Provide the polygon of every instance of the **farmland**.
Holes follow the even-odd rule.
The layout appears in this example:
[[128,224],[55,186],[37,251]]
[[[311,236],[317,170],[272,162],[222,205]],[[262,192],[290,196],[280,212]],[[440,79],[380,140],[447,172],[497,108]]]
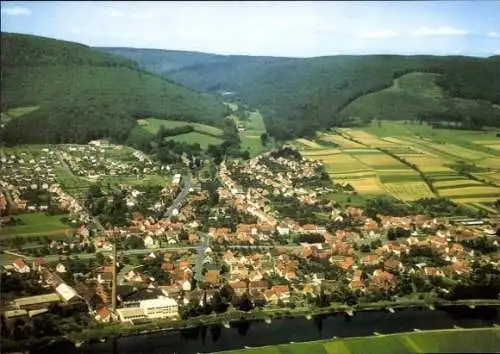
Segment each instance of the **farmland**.
[[260,137],[262,133],[266,132],[266,131],[262,115],[258,112],[248,112],[246,120],[240,121],[244,126],[244,130],[239,132],[241,143],[241,149],[249,151],[251,157],[255,156],[261,153],[264,149],[261,142]]
[[492,352],[498,349],[498,343],[500,339],[500,330],[496,328],[486,328],[482,329],[448,330],[439,330],[419,332],[401,333],[387,335],[329,340],[289,344],[229,351],[222,353],[239,353],[243,354],[264,353],[274,354],[285,353],[337,353],[341,354],[370,353],[374,354],[383,353],[416,353],[445,352],[450,353],[473,352]]
[[[461,130],[435,129],[425,124],[380,121],[358,128],[341,128],[333,132],[318,134],[317,140],[295,139],[294,144],[306,158],[322,161],[328,173],[334,181],[350,184],[361,195],[389,194],[404,201],[409,201],[436,196],[448,198],[456,202],[470,205],[484,209],[489,204],[500,198],[500,151],[494,148],[500,145],[496,130],[482,132]],[[470,174],[460,170],[458,165],[469,166]]]
[[162,125],[167,129],[171,129],[185,126],[190,125],[194,127],[195,131],[202,134],[206,134],[216,136],[222,136],[222,130],[218,128],[211,126],[203,124],[189,122],[168,120],[165,120],[150,118],[148,119],[139,120],[138,124],[144,129],[150,133],[155,134]]
[[4,239],[16,237],[43,236],[49,235],[54,236],[59,236],[66,235],[69,228],[69,226],[64,224],[61,220],[62,215],[54,215],[50,216],[43,213],[32,213],[28,214],[23,214],[15,217],[21,221],[21,224],[0,229],[0,238]]

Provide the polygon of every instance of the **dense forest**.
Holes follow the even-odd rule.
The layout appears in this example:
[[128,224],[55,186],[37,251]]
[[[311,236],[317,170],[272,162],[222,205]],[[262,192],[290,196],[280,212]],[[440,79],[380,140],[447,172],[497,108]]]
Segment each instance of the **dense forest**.
[[[140,69],[135,62],[95,50],[80,44],[27,35],[1,33],[1,109],[4,117],[8,117],[8,121],[3,130],[1,138],[8,144],[21,143],[57,143],[68,142],[85,143],[92,139],[105,137],[123,143],[136,123],[136,119],[154,116],[209,124],[222,127],[229,109],[213,96],[193,90]],[[9,115],[9,110],[26,106],[39,107],[24,115],[15,117]]]
[[[264,116],[268,132],[277,139],[283,140],[299,136],[312,136],[316,130],[334,126],[351,125],[356,120],[342,112],[345,107],[360,97],[392,86],[394,79],[411,72],[423,72],[440,74],[435,83],[450,96],[486,102],[464,115],[481,123],[492,103],[500,104],[500,57],[479,58],[456,56],[441,57],[433,56],[408,56],[386,55],[317,57],[304,59],[242,56],[217,56],[199,53],[125,48],[100,48],[100,50],[136,60],[142,67],[187,86],[206,92],[235,92],[234,100],[239,100],[259,109]],[[455,105],[449,109],[422,113],[422,119],[429,120],[447,119],[460,109],[460,105]],[[494,119],[493,123],[500,125],[500,121]],[[441,117],[433,117],[434,112]]]

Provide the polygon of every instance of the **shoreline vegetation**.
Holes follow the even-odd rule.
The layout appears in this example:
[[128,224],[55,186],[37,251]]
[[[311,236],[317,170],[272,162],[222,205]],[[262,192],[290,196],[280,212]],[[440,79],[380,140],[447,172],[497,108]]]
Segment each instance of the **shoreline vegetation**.
[[[100,324],[94,327],[69,333],[62,337],[56,338],[49,337],[31,340],[26,343],[28,347],[43,348],[61,342],[68,341],[79,347],[85,343],[91,343],[122,337],[136,336],[192,328],[206,325],[221,324],[227,327],[231,322],[267,320],[273,319],[307,317],[309,320],[310,316],[343,314],[353,316],[355,312],[368,311],[392,311],[396,309],[425,308],[433,310],[437,308],[452,306],[467,306],[471,308],[478,306],[500,306],[500,300],[484,299],[476,299],[472,300],[466,300],[446,301],[442,300],[426,301],[422,300],[402,302],[383,301],[374,303],[359,304],[352,306],[337,304],[322,308],[298,308],[292,309],[288,308],[265,310],[255,310],[248,312],[235,310],[220,314],[213,314],[189,318],[185,320],[160,320],[136,325],[119,323]],[[14,345],[18,343],[3,343]]]

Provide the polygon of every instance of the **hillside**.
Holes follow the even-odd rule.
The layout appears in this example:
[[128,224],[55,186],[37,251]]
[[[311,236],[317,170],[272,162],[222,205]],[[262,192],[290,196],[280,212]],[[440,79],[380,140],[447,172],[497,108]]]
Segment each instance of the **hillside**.
[[[423,56],[374,55],[366,56],[333,56],[301,59],[236,56],[213,56],[205,57],[198,53],[194,54],[165,51],[141,49],[141,66],[190,87],[207,92],[230,91],[236,93],[235,100],[241,100],[251,106],[258,108],[264,116],[267,130],[278,139],[287,139],[299,136],[312,136],[316,130],[347,124],[351,117],[340,113],[350,103],[363,95],[391,87],[394,79],[404,74],[417,71],[439,74],[435,82],[448,96],[469,99],[479,99],[489,102],[500,104],[500,57],[479,58],[456,56],[451,57]],[[136,49],[118,50],[101,47],[101,50],[121,55],[128,58],[137,58],[138,53]],[[168,62],[160,71],[158,63],[163,61]]]
[[[220,101],[208,94],[198,92],[140,69],[135,62],[95,50],[80,44],[35,36],[1,33],[1,97],[2,123],[7,122],[3,131],[3,139],[8,143],[53,143],[68,142],[85,143],[92,139],[105,137],[124,142],[132,128],[136,126],[136,118],[151,116],[204,123],[221,126],[228,110]],[[9,112],[24,107],[35,107],[23,115],[9,116]]]
[[484,100],[476,100],[450,97],[449,93],[436,84],[442,77],[438,74],[413,72],[402,76],[396,79],[391,87],[362,96],[347,105],[340,113],[343,118],[358,117],[365,121],[370,119],[383,120],[401,120],[418,121],[422,118],[441,122],[461,122],[463,127],[476,128],[484,125],[493,126],[500,122],[500,107]]

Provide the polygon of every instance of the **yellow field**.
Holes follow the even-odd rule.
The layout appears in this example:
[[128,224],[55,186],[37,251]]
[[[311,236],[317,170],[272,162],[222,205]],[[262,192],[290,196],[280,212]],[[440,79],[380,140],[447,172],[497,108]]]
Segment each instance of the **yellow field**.
[[429,188],[426,183],[422,182],[402,182],[400,183],[384,183],[385,188],[392,194],[396,197],[404,201],[412,201],[424,198],[431,198],[435,196]]
[[485,146],[492,149],[499,151],[500,151],[500,144],[491,144],[489,145],[483,145]]
[[494,202],[500,198],[500,196],[493,196],[491,197],[485,196],[483,197],[467,197],[451,198],[452,201],[458,203],[464,204],[485,203],[489,203]]
[[493,156],[482,152],[476,151],[470,149],[464,148],[460,146],[448,143],[446,144],[429,143],[428,146],[436,150],[455,156],[459,158],[463,158],[471,160],[484,159],[484,158],[493,157]]
[[378,153],[380,154],[362,154],[354,155],[354,157],[366,165],[375,168],[385,166],[392,166],[396,167],[407,168],[407,166],[401,162],[390,156],[386,154]]
[[498,170],[500,170],[500,158],[498,157],[491,157],[489,158],[485,158],[481,160],[476,162],[477,165],[483,167],[492,168]]
[[324,141],[332,142],[339,145],[340,148],[345,148],[349,149],[350,148],[362,148],[365,146],[358,143],[349,140],[339,135],[333,135],[325,134],[321,136],[321,140],[326,140]]
[[429,172],[454,172],[454,170],[443,165],[444,161],[440,158],[429,156],[408,156],[404,159],[412,164],[416,165],[423,173]]
[[444,189],[439,191],[439,194],[444,197],[465,197],[468,195],[474,196],[481,195],[492,197],[500,198],[500,188],[493,187],[481,185],[479,186],[463,187],[461,188],[459,187],[455,189]]
[[468,179],[463,179],[465,180],[444,181],[439,181],[433,182],[433,186],[437,188],[450,187],[454,186],[458,187],[462,185],[468,185],[472,184],[483,185],[482,183],[477,181]]
[[362,171],[370,170],[370,168],[360,162],[348,154],[340,153],[335,155],[318,157],[314,156],[310,156],[311,159],[320,160],[324,163],[326,170],[329,174],[332,173],[342,173]]
[[377,177],[366,177],[368,178],[354,179],[351,180],[347,179],[343,181],[349,183],[358,193],[363,194],[386,194],[386,190],[384,188]]
[[303,156],[308,157],[312,159],[318,159],[322,156],[326,156],[330,155],[339,154],[341,151],[338,149],[319,149],[317,150],[306,150],[301,153]]
[[334,179],[334,181],[341,180],[347,180],[364,178],[369,177],[374,177],[376,178],[377,176],[375,172],[376,171],[368,171],[355,172],[347,173],[329,173],[330,177]]
[[395,146],[395,144],[389,141],[383,140],[374,135],[359,130],[355,130],[348,128],[341,128],[340,131],[349,136],[361,142],[366,145],[375,147],[379,148],[383,148]]
[[324,148],[324,147],[320,145],[315,142],[303,138],[299,138],[295,140],[302,144],[308,147],[316,149],[320,149]]

